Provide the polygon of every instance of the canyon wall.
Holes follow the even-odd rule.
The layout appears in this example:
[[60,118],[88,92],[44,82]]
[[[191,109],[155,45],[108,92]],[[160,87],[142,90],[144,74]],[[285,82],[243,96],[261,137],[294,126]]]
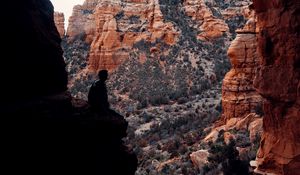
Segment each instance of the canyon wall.
[[[151,52],[156,52],[161,46],[161,42],[171,46],[177,43],[180,33],[185,32],[179,27],[170,22],[174,20],[180,21],[179,16],[172,16],[169,7],[173,6],[175,7],[182,2],[176,1],[171,3],[163,1],[153,0],[146,1],[144,0],[134,1],[130,0],[126,1],[88,0],[83,3],[85,4],[75,6],[73,10],[73,14],[70,18],[67,34],[70,38],[80,35],[84,35],[86,43],[91,44],[89,58],[88,57],[89,71],[95,72],[101,69],[107,69],[111,71],[115,70],[121,63],[128,59],[130,53],[136,44],[140,45],[140,41],[155,43],[160,43],[159,45],[153,46]],[[244,19],[249,17],[248,1],[236,2],[230,2],[225,8],[220,8],[220,4],[213,1],[205,2],[202,0],[193,1],[187,0],[180,5],[180,11],[184,11],[185,18],[190,17],[186,22],[190,23],[183,28],[193,27],[195,31],[199,31],[196,38],[206,42],[212,42],[216,39],[229,36],[234,33],[237,23],[241,23]],[[233,20],[241,20],[234,24]]]
[[94,35],[96,28],[95,18],[93,14],[95,9],[97,5],[100,0],[86,0],[83,5],[78,5],[74,6],[72,16],[70,16],[69,20],[69,24],[67,28],[67,32],[66,35],[71,38],[73,38],[78,35],[86,35],[86,40],[89,44],[93,41]]
[[7,70],[1,69],[1,82],[3,93],[0,104],[1,128],[3,132],[1,139],[1,157],[5,160],[3,164],[3,171],[13,174],[30,174],[34,175],[45,174],[89,174],[134,175],[137,165],[136,157],[123,143],[122,138],[126,137],[128,124],[123,117],[113,111],[109,114],[97,114],[92,112],[86,102],[80,99],[72,99],[67,90],[67,74],[60,44],[61,40],[54,23],[53,6],[49,0],[24,0],[20,1],[12,1],[2,2],[5,8],[0,11],[4,23],[11,27],[4,28],[5,35],[10,36],[2,38],[5,43],[1,49],[6,52],[11,51],[1,63],[12,69]]
[[[111,73],[118,72],[114,79],[123,85],[117,85],[119,90],[124,86],[119,77],[127,82],[145,81],[136,77],[140,68],[132,68],[136,71],[130,72],[118,71],[119,68],[126,64],[131,67],[142,66],[147,62],[156,68],[158,63],[166,78],[170,80],[167,87],[181,92],[173,92],[181,95],[191,93],[186,91],[194,91],[190,94],[200,93],[209,87],[207,84],[215,84],[223,79],[224,74],[227,72],[230,66],[227,56],[226,51],[231,41],[236,35],[235,30],[243,26],[249,17],[250,13],[248,6],[251,2],[248,0],[241,1],[235,0],[229,1],[209,0],[211,1],[197,0],[193,1],[189,0],[182,1],[178,0],[173,1],[165,0],[129,0],[125,1],[117,0],[113,1],[103,0],[86,0],[82,5],[78,5],[74,7],[72,16],[70,17],[68,29],[63,46],[65,52],[64,56],[68,64],[67,69],[70,73],[70,88],[73,95],[79,96],[85,98],[87,91],[84,86],[88,85],[97,71],[101,69],[108,69]],[[186,85],[174,85],[176,81]],[[176,74],[181,74],[179,82]],[[148,74],[149,79],[154,77]],[[161,92],[165,88],[159,88]],[[134,60],[139,63],[133,64]],[[125,86],[133,86],[129,84]],[[205,81],[208,83],[201,83]]]
[[148,1],[126,1],[126,3],[121,3],[121,1],[101,1],[97,6],[94,13],[96,28],[94,39],[91,45],[89,60],[89,70],[96,72],[101,69],[106,69],[110,71],[115,70],[123,61],[129,57],[129,53],[134,44],[142,40],[153,42],[157,40],[161,40],[168,44],[174,44],[177,35],[178,35],[172,23],[165,23],[159,6],[158,0],[152,0]]
[[[205,41],[210,41],[217,38],[223,37],[223,35],[228,34],[231,29],[227,22],[231,19],[244,17],[249,20],[251,13],[248,7],[250,3],[249,1],[224,1],[224,2],[216,0],[217,1],[211,0],[207,1],[201,0],[184,0],[183,2],[185,11],[187,15],[193,19],[196,23],[192,26],[200,31],[202,31],[197,36],[198,39]],[[232,6],[229,9],[228,6]],[[233,32],[235,31],[230,31]]]
[[184,3],[184,7],[187,15],[191,17],[193,20],[197,21],[198,24],[193,27],[200,29],[198,30],[202,31],[204,31],[199,34],[198,34],[197,38],[203,40],[209,40],[220,37],[225,33],[229,31],[229,27],[228,26],[225,22],[224,20],[219,19],[213,15],[213,13],[205,3],[204,1],[200,0],[196,1],[190,0],[185,0]]
[[59,12],[54,12],[54,18],[55,24],[59,33],[62,39],[63,36],[64,38],[65,32],[65,21],[64,14]]
[[[12,68],[8,76],[4,69],[1,70],[2,82],[6,86],[3,86],[3,90],[10,100],[14,98],[27,98],[35,96],[48,95],[62,92],[67,89],[67,73],[65,69],[65,63],[63,57],[63,52],[60,45],[61,40],[58,32],[55,26],[53,14],[53,5],[47,0],[42,0],[38,2],[28,1],[17,2],[20,4],[15,6],[14,1],[5,3],[5,8],[2,12],[5,17],[4,22],[10,26],[3,29],[6,35],[11,34],[10,37],[3,37],[4,46],[2,47],[3,51],[13,51],[6,55],[6,59],[3,59],[2,64]],[[14,9],[13,13],[6,11]],[[28,9],[24,8],[28,3]]]
[[259,28],[258,43],[260,62],[259,72],[257,73],[254,85],[258,93],[262,95],[264,101],[263,104],[264,116],[263,123],[263,130],[264,130],[260,147],[257,157],[259,171],[267,172],[276,174],[293,175],[300,175],[300,129],[299,125],[300,121],[300,59],[299,55],[300,51],[300,39],[299,35],[300,27],[300,3],[296,0],[291,0],[287,1],[283,0],[266,1],[254,0],[254,6],[258,19],[257,25]]

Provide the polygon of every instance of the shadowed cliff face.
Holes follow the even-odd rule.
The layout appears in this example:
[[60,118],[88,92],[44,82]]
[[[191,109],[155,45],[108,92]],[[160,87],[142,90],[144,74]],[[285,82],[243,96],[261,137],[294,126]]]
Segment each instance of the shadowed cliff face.
[[53,14],[53,7],[49,0],[27,0],[23,1],[17,1],[17,6],[15,1],[4,2],[2,11],[4,23],[9,27],[3,28],[3,34],[6,36],[2,38],[3,45],[2,48],[4,52],[10,51],[2,60],[2,65],[9,67],[11,72],[6,72],[1,69],[2,83],[0,83],[5,85],[3,92],[9,96],[9,99],[47,95],[61,92],[66,90],[67,86],[67,74],[65,70],[65,64],[62,55],[62,50],[60,46],[61,39],[54,23]]
[[272,172],[278,174],[288,174],[292,175],[300,174],[300,129],[299,125],[300,119],[300,59],[299,55],[300,51],[300,39],[299,35],[300,27],[300,4],[298,0],[292,0],[288,1],[282,0],[266,1],[254,0],[254,6],[258,17],[258,21],[257,25],[260,31],[258,39],[258,46],[261,62],[260,70],[257,75],[254,83],[257,90],[264,98],[263,110],[265,114],[263,127],[264,131],[259,152],[257,156],[259,165],[258,169],[267,172]]
[[87,103],[81,100],[72,100],[66,91],[67,75],[60,45],[61,40],[53,19],[53,7],[49,0],[24,0],[3,2],[1,12],[4,21],[9,27],[4,28],[4,35],[10,36],[2,38],[5,44],[2,48],[6,52],[10,51],[6,59],[2,59],[3,66],[12,67],[11,72],[6,72],[1,68],[1,85],[3,85],[5,96],[0,105],[1,127],[3,131],[1,149],[1,156],[5,162],[3,166],[10,174],[86,174],[134,175],[137,164],[136,158],[123,143],[121,139],[126,136],[127,123],[123,117],[112,111],[105,114],[98,114],[91,112]]

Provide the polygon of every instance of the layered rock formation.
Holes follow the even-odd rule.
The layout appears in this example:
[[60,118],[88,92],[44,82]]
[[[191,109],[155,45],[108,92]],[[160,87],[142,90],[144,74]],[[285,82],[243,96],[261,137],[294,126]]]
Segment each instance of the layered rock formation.
[[91,44],[90,55],[88,59],[89,61],[89,71],[95,72],[101,69],[106,69],[112,71],[119,65],[130,55],[128,50],[132,49],[134,43],[142,40],[146,40],[152,42],[156,41],[156,39],[162,39],[168,44],[174,44],[177,33],[171,23],[164,23],[162,15],[160,11],[159,5],[157,0],[145,1],[128,1],[124,2],[120,1],[110,1],[88,0],[83,3],[85,4],[75,6],[73,10],[73,14],[70,18],[67,34],[71,39],[81,34],[86,36],[85,41]]
[[254,16],[247,23],[243,29],[237,30],[237,35],[235,39],[231,44],[228,50],[228,54],[232,67],[232,68],[226,75],[223,81],[222,90],[222,107],[223,111],[222,116],[224,122],[225,122],[232,118],[244,118],[247,114],[252,113],[261,105],[261,99],[260,95],[256,92],[253,86],[253,81],[259,62],[259,58],[256,50],[257,46],[256,29],[256,24]]
[[185,10],[187,15],[191,17],[192,17],[192,19],[198,22],[198,26],[197,26],[201,32],[197,35],[198,39],[205,40],[209,40],[223,36],[224,33],[229,32],[229,29],[227,24],[223,20],[219,19],[213,15],[212,11],[208,8],[203,0],[197,0],[199,1],[191,0],[185,0],[184,3]]
[[73,8],[73,12],[69,19],[69,24],[68,26],[66,35],[70,37],[71,38],[73,38],[78,35],[86,35],[86,41],[90,43],[92,42],[94,37],[94,33],[96,29],[96,25],[94,15],[93,15],[95,8],[100,0],[86,0],[83,5],[77,5]]
[[[190,64],[185,68],[190,73],[192,68],[196,71],[202,66],[201,73],[203,70],[205,75],[198,76],[198,79],[209,79],[208,82],[215,83],[223,78],[229,67],[228,61],[226,58],[226,51],[231,39],[234,38],[236,29],[243,26],[249,16],[249,10],[247,6],[250,0],[239,1],[235,0],[223,2],[221,1],[205,1],[201,0],[191,1],[190,0],[184,1],[132,0],[123,1],[119,0],[114,1],[102,0],[86,0],[83,5],[78,5],[74,7],[73,14],[70,19],[67,33],[65,49],[65,57],[69,65],[67,70],[71,71],[70,84],[73,94],[85,97],[86,91],[81,84],[86,84],[86,80],[91,81],[88,75],[93,75],[100,69],[108,69],[114,73],[122,64],[137,59],[142,65],[150,58],[154,58],[159,61],[163,69],[167,69],[170,71],[164,71],[168,77],[175,77],[173,70],[180,66],[175,66],[178,62]],[[193,86],[194,92],[203,90],[206,86],[198,80],[190,82],[188,86]],[[191,79],[198,72],[192,75],[184,74]],[[82,48],[87,50],[82,53]],[[76,70],[70,68],[76,66]],[[83,46],[89,45],[89,47],[80,47]]]
[[170,45],[175,43],[178,34],[172,24],[173,23],[165,23],[159,6],[158,0],[153,0],[149,1],[126,1],[126,3],[122,3],[121,1],[100,1],[95,10],[94,16],[97,29],[94,35],[94,39],[91,45],[89,60],[89,70],[96,72],[101,69],[106,69],[110,71],[115,70],[124,60],[128,58],[130,50],[131,50],[134,44],[142,40],[153,42],[157,40],[161,40]]
[[294,175],[300,174],[300,129],[299,125],[300,119],[300,62],[299,51],[300,39],[299,35],[300,27],[300,4],[298,0],[283,1],[285,0],[266,1],[254,0],[254,6],[258,19],[257,25],[259,28],[258,43],[260,62],[260,69],[256,77],[254,85],[257,90],[264,98],[263,108],[265,113],[264,118],[264,131],[259,151],[257,155],[258,165],[258,170],[275,174]]
[[[184,3],[183,3],[186,14],[192,18],[197,23],[193,27],[197,28],[200,32],[197,36],[198,39],[205,41],[210,41],[210,40],[222,37],[226,34],[226,35],[230,35],[230,29],[226,21],[227,20],[241,16],[246,17],[244,18],[249,18],[250,11],[248,7],[249,3],[248,1],[243,1],[221,2],[212,0],[208,1],[200,0],[184,0]],[[219,3],[224,3],[223,6],[227,5],[228,7],[230,3],[234,4],[229,8],[224,7]]]
[[59,12],[54,12],[54,19],[56,27],[62,39],[63,36],[64,38],[65,32],[65,25],[64,20],[65,22],[64,14]]
[[[68,174],[108,174],[117,175],[122,174],[133,175],[136,169],[137,163],[136,156],[127,149],[121,139],[126,136],[127,123],[122,116],[118,115],[112,111],[108,114],[96,114],[91,112],[87,103],[81,100],[72,100],[70,95],[66,91],[67,75],[60,45],[61,41],[53,20],[53,7],[49,0],[26,0],[18,2],[17,7],[14,1],[4,2],[5,9],[1,11],[1,15],[11,28],[5,29],[5,34],[10,35],[10,39],[4,39],[6,45],[2,47],[8,50],[18,42],[22,45],[16,49],[19,50],[10,53],[4,63],[17,69],[8,74],[1,72],[3,85],[5,94],[0,105],[0,113],[3,132],[1,157],[6,161],[2,164],[5,170],[11,174],[55,174],[59,173]],[[16,9],[15,13],[11,13],[11,9]]]

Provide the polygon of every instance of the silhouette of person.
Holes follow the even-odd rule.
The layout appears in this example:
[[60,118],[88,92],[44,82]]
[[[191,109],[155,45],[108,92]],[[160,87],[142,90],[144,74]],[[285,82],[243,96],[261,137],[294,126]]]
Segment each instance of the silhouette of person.
[[90,104],[91,108],[94,112],[101,113],[106,113],[110,111],[110,106],[108,100],[107,90],[105,81],[108,79],[108,71],[106,70],[100,70],[98,74],[99,80],[96,80],[92,85],[89,91],[88,98],[88,103]]

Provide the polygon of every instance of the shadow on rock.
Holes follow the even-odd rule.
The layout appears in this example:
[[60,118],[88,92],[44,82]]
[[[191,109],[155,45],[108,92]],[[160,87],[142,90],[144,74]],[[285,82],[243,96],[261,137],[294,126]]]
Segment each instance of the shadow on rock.
[[27,103],[13,104],[16,108],[11,111],[5,110],[1,110],[1,116],[8,120],[2,122],[5,127],[5,131],[2,151],[5,153],[4,158],[7,165],[6,167],[10,169],[11,174],[23,173],[36,174],[54,174],[61,173],[70,174],[77,173],[75,174],[126,175],[134,175],[137,165],[137,157],[122,143],[122,138],[126,137],[127,123],[123,117],[115,112],[101,116],[92,112],[85,101],[75,100],[71,103],[71,98],[63,95],[63,97],[49,98],[27,101]]

